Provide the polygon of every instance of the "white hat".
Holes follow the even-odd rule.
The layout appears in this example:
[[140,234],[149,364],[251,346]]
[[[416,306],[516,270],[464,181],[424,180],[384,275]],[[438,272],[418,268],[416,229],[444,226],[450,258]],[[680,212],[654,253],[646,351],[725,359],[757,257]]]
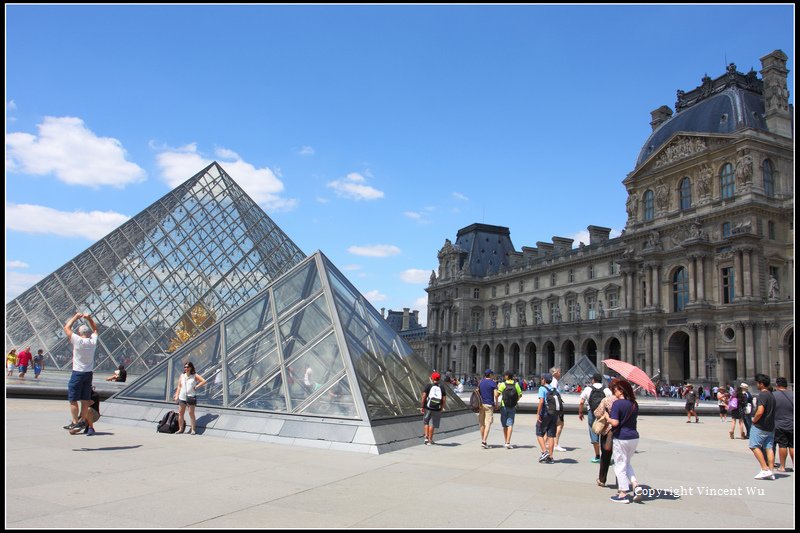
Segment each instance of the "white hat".
[[743,383],[740,384],[740,387],[743,388],[749,388],[749,385],[748,384],[743,382]]

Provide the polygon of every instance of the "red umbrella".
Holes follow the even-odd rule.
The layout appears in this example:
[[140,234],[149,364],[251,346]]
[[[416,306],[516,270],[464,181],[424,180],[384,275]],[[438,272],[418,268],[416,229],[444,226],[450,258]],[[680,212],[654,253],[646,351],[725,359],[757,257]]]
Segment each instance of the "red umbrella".
[[624,361],[613,359],[606,359],[602,361],[608,368],[617,372],[624,378],[634,384],[638,385],[656,396],[656,388],[652,381],[643,370],[638,367]]

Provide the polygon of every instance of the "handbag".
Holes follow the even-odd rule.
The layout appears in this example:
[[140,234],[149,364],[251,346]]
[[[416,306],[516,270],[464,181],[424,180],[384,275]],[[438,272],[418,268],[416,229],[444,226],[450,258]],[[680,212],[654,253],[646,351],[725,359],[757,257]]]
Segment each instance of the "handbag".
[[605,418],[597,418],[592,424],[591,430],[594,434],[601,435],[605,432],[608,425],[608,423]]

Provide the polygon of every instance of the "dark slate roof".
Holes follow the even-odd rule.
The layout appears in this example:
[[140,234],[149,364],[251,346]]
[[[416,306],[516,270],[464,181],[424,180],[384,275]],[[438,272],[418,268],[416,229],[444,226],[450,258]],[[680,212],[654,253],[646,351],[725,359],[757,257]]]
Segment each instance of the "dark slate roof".
[[761,93],[762,81],[755,78],[755,72],[744,75],[735,71],[735,65],[731,65],[727,74],[712,81],[709,77],[704,78],[704,84],[688,93],[679,90],[676,106],[677,113],[658,127],[650,136],[644,144],[637,159],[636,167],[643,164],[651,155],[655,153],[678,132],[693,133],[721,133],[728,134],[742,129],[749,128],[767,131],[763,97]]
[[[388,315],[385,320],[394,331],[401,332],[403,317],[403,311],[395,311],[389,310]],[[418,324],[418,323],[414,314],[409,312],[409,330],[423,327]]]
[[489,274],[496,274],[501,268],[508,269],[510,264],[509,254],[516,252],[511,240],[509,228],[476,223],[461,229],[457,234],[456,246],[460,247],[468,252],[469,273],[475,277],[483,277]]

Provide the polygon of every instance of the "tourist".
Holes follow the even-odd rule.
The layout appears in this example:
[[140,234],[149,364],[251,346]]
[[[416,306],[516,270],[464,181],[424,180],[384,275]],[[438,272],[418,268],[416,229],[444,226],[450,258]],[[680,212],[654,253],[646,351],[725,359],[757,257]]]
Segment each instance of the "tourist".
[[179,378],[177,388],[173,398],[179,402],[179,415],[178,413],[179,424],[178,433],[183,433],[185,430],[185,422],[184,415],[188,404],[189,413],[191,424],[191,435],[196,435],[196,427],[195,408],[197,403],[196,390],[203,386],[208,382],[196,372],[193,362],[187,361],[184,366],[184,371]]
[[752,420],[753,424],[749,440],[749,446],[760,465],[760,471],[754,479],[776,479],[771,469],[774,463],[774,452],[773,447],[775,423],[775,400],[773,394],[769,391],[770,378],[763,374],[757,374],[755,378],[759,393],[757,397],[757,408]]
[[500,414],[505,443],[505,448],[512,449],[511,440],[517,405],[519,400],[522,396],[522,392],[519,384],[514,381],[512,372],[508,370],[503,373],[504,381],[498,385],[497,392],[500,399]]
[[494,374],[491,369],[486,369],[484,373],[484,377],[478,385],[482,403],[481,409],[478,413],[478,419],[481,436],[481,445],[484,449],[488,449],[488,438],[493,418],[494,409],[496,406],[498,393],[497,392],[497,384],[492,377]]
[[[91,404],[92,384],[95,352],[97,347],[98,335],[97,326],[89,314],[76,313],[65,324],[63,329],[73,347],[73,368],[68,387],[68,399],[72,421],[73,422],[63,427],[69,431],[77,428],[82,430],[88,425],[86,421],[88,410]],[[72,327],[78,319],[85,319],[90,326],[84,324],[79,327],[77,334],[72,331]],[[78,400],[81,404],[80,411],[78,407]]]
[[612,405],[608,420],[613,427],[613,458],[618,487],[618,494],[610,498],[612,502],[621,503],[629,503],[627,492],[633,489],[633,501],[637,502],[642,500],[642,493],[639,489],[631,462],[639,441],[639,435],[637,429],[638,407],[633,390],[629,382],[625,380],[620,380],[612,385],[612,392],[618,400]]
[[430,377],[431,383],[428,383],[422,393],[421,402],[421,411],[423,414],[424,438],[424,445],[434,445],[433,435],[435,430],[439,427],[443,409],[445,408],[446,398],[446,393],[445,389],[440,383],[441,376],[439,372],[433,372]]
[[786,468],[787,452],[791,459],[794,467],[793,433],[794,425],[794,393],[787,391],[787,379],[779,376],[776,380],[776,391],[772,394],[775,401],[775,439],[779,452],[780,467],[778,469],[779,472],[785,472]]
[[592,425],[596,418],[594,412],[601,403],[604,398],[612,396],[610,389],[604,387],[602,375],[597,373],[592,376],[592,384],[584,389],[581,394],[578,409],[579,420],[583,420],[584,406],[588,402],[587,417],[587,421],[589,430],[590,442],[594,449],[594,457],[589,462],[598,463],[601,461],[600,442],[600,435],[595,434],[592,430]]

